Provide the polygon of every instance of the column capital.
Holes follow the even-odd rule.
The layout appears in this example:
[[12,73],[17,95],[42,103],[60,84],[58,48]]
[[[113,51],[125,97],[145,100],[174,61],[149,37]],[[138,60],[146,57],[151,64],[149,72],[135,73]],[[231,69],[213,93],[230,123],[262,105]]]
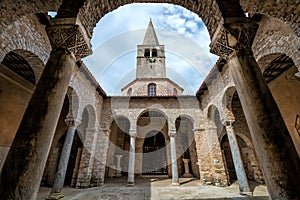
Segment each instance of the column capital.
[[227,127],[232,127],[235,122],[235,120],[224,120],[223,119],[222,124]]
[[82,122],[80,120],[76,119],[75,119],[72,117],[68,117],[64,120],[65,122],[69,128],[75,128]]
[[251,47],[255,37],[258,28],[258,24],[247,18],[225,18],[223,24],[219,24],[217,30],[212,38],[212,41],[210,45],[211,49],[211,53],[218,55],[226,59],[230,57],[234,54],[241,52],[244,54],[251,52]]
[[76,58],[78,60],[92,54],[91,46],[90,43],[90,39],[87,34],[85,29],[81,23],[77,18],[60,18],[56,19],[51,19],[50,24],[50,26],[46,27],[46,29],[51,45],[53,49],[57,48],[61,48],[66,49],[73,54]]
[[168,133],[169,137],[175,137],[177,132],[176,129],[170,129]]
[[137,133],[136,129],[130,129],[129,132],[130,137],[134,137],[134,139],[137,135]]

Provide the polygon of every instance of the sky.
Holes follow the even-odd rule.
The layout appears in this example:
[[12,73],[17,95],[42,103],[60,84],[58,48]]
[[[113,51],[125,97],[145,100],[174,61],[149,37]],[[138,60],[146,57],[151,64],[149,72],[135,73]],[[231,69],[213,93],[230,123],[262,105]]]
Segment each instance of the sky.
[[151,18],[159,41],[161,45],[165,45],[166,58],[167,76],[169,78],[184,88],[184,95],[194,95],[200,86],[206,76],[215,63],[218,57],[209,53],[210,38],[207,30],[201,19],[195,14],[182,7],[171,4],[141,4],[135,3],[123,6],[105,15],[98,23],[93,32],[93,37],[91,41],[93,54],[83,59],[84,62],[104,90],[109,95],[120,95],[122,86],[123,87],[135,79],[137,45],[142,44],[146,29]]

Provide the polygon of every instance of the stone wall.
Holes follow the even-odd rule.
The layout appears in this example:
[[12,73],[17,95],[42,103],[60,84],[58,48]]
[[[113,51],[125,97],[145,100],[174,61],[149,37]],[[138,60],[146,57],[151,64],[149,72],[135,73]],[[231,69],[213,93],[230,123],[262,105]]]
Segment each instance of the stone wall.
[[[122,95],[127,96],[148,96],[148,85],[152,83],[156,84],[156,96],[178,96],[182,95],[183,89],[168,79],[137,79],[125,87],[122,91]],[[174,94],[174,89],[176,90],[177,94]],[[128,91],[130,90],[131,92]]]

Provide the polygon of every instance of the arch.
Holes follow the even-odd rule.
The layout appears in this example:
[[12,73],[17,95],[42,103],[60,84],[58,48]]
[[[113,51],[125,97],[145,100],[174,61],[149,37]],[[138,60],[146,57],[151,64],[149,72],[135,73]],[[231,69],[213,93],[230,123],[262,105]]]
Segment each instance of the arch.
[[[260,15],[260,21],[261,25],[257,31],[252,47],[254,55],[262,71],[263,71],[266,64],[262,58],[266,56],[279,53],[281,54],[285,54],[292,59],[299,70],[300,70],[300,53],[297,47],[297,44],[299,40],[299,36],[295,35],[295,34],[286,23],[281,20],[277,18],[272,17],[263,15]],[[300,30],[299,33],[300,35]]]
[[144,57],[150,57],[150,49],[145,49],[144,52]]
[[260,66],[264,77],[268,84],[270,82],[295,65],[294,61],[284,53],[272,53],[274,54],[270,54],[266,55],[259,60],[258,63]]
[[[109,123],[109,127],[111,127],[114,122],[115,122],[118,127],[123,131],[126,133],[129,133],[129,128],[131,127],[131,123],[130,121],[126,116],[122,115],[115,115],[117,116],[113,116],[113,118],[111,118]],[[128,128],[127,125],[125,129],[125,127],[122,127],[121,123],[120,125],[121,121],[126,121],[124,122],[128,123]]]
[[7,54],[6,55],[1,63],[2,64],[15,73],[27,81],[34,85],[36,84],[36,76],[34,71],[30,64],[28,63],[26,59],[15,52],[13,51],[12,51]]
[[207,111],[207,117],[209,125],[213,125],[216,126],[216,124],[219,120],[220,122],[220,113],[218,109],[215,105],[211,104],[213,105],[210,105]]
[[[196,147],[194,131],[194,122],[193,118],[188,115],[180,115],[180,116],[176,118],[175,125],[175,126],[177,132],[176,136],[177,150],[177,155],[180,155],[180,157],[177,162],[178,162],[178,171],[181,176],[184,172],[186,174],[184,176],[191,176],[192,173],[192,175],[198,178],[200,177],[199,172],[199,168],[197,164],[198,160],[197,152]],[[189,170],[191,174],[188,174],[187,175],[185,171],[183,159],[189,159],[188,165],[190,170]]]
[[153,113],[156,112],[160,114],[167,120],[168,120],[168,116],[164,113],[166,112],[161,111],[160,109],[154,108],[148,108],[150,109],[146,109],[141,112],[138,116],[137,120],[146,113],[149,113],[150,118],[151,117],[151,113],[153,114],[152,116],[156,115]]
[[156,89],[157,85],[155,83],[151,83],[149,84],[148,85],[148,96],[156,96],[156,92],[157,88]]
[[[299,3],[290,1],[288,3],[284,3],[277,1],[273,1],[245,0],[241,0],[240,3],[244,11],[248,13],[265,15],[271,17],[282,20],[284,23],[288,24],[298,37],[300,37],[300,33],[299,22],[296,20],[299,19],[290,13],[297,13],[297,10],[299,6]],[[281,12],[288,10],[289,10],[289,12]]]
[[[167,2],[176,5],[181,6],[199,15],[207,27],[209,33],[212,38],[217,28],[219,22],[223,21],[222,14],[218,4],[221,4],[219,0],[207,1],[202,1],[192,0],[188,2],[180,1],[175,1]],[[103,6],[99,6],[99,3],[96,1],[92,1],[83,5],[79,10],[79,17],[83,24],[86,28],[89,34],[92,35],[93,29],[98,21],[106,14],[116,9],[129,3],[125,2],[116,1],[112,2],[108,2]],[[223,16],[230,15],[230,17],[243,17],[244,13],[241,8],[238,2],[235,2],[230,5],[235,7],[236,12],[231,12],[223,13]],[[138,0],[130,3],[166,3],[165,1],[157,0],[152,0],[151,2],[143,0]],[[95,10],[96,7],[99,10]]]
[[141,142],[143,142],[142,146],[143,146],[142,150],[143,156],[142,161],[143,159],[142,166],[142,174],[168,174],[168,163],[166,147],[166,139],[164,135],[164,134],[159,131],[152,130],[147,133],[143,141]]
[[85,128],[91,129],[95,128],[96,122],[96,115],[95,110],[93,106],[89,104],[89,105],[86,106],[83,111],[82,116],[85,110],[86,112],[87,110],[88,118],[89,119],[82,119],[82,121],[88,120],[86,121],[87,123],[87,127]]
[[132,95],[133,88],[132,90],[131,86],[127,91],[127,95],[130,96]]
[[[111,131],[109,137],[109,145],[107,151],[107,155],[105,172],[105,176],[111,178],[115,176],[119,177],[123,174],[124,175],[127,173],[128,169],[127,170],[128,165],[130,146],[130,138],[129,134],[130,122],[128,118],[122,115],[119,115],[114,117],[109,127],[110,131]],[[121,171],[114,171],[117,169],[118,159],[120,159],[121,165]],[[116,157],[121,156],[121,159]]]
[[158,56],[157,49],[152,49],[152,52],[151,57],[157,57]]
[[173,88],[173,95],[176,96],[178,95],[178,92],[176,88]]
[[236,88],[233,86],[229,87],[228,87],[225,92],[222,98],[222,100],[223,114],[226,115],[222,118],[224,118],[224,120],[230,119],[234,120],[234,117],[232,111],[232,101],[236,92]]

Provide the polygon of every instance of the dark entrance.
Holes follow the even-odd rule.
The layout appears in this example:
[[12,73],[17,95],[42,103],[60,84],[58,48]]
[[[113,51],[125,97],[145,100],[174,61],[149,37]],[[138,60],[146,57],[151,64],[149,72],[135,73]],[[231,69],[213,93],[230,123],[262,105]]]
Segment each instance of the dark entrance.
[[167,170],[167,157],[166,150],[165,139],[162,133],[157,131],[150,131],[146,136],[143,147],[143,175],[166,175],[168,171]]
[[221,147],[223,154],[225,157],[226,165],[230,181],[231,184],[237,180],[237,176],[235,170],[234,164],[230,147],[227,135],[224,135],[221,142]]

